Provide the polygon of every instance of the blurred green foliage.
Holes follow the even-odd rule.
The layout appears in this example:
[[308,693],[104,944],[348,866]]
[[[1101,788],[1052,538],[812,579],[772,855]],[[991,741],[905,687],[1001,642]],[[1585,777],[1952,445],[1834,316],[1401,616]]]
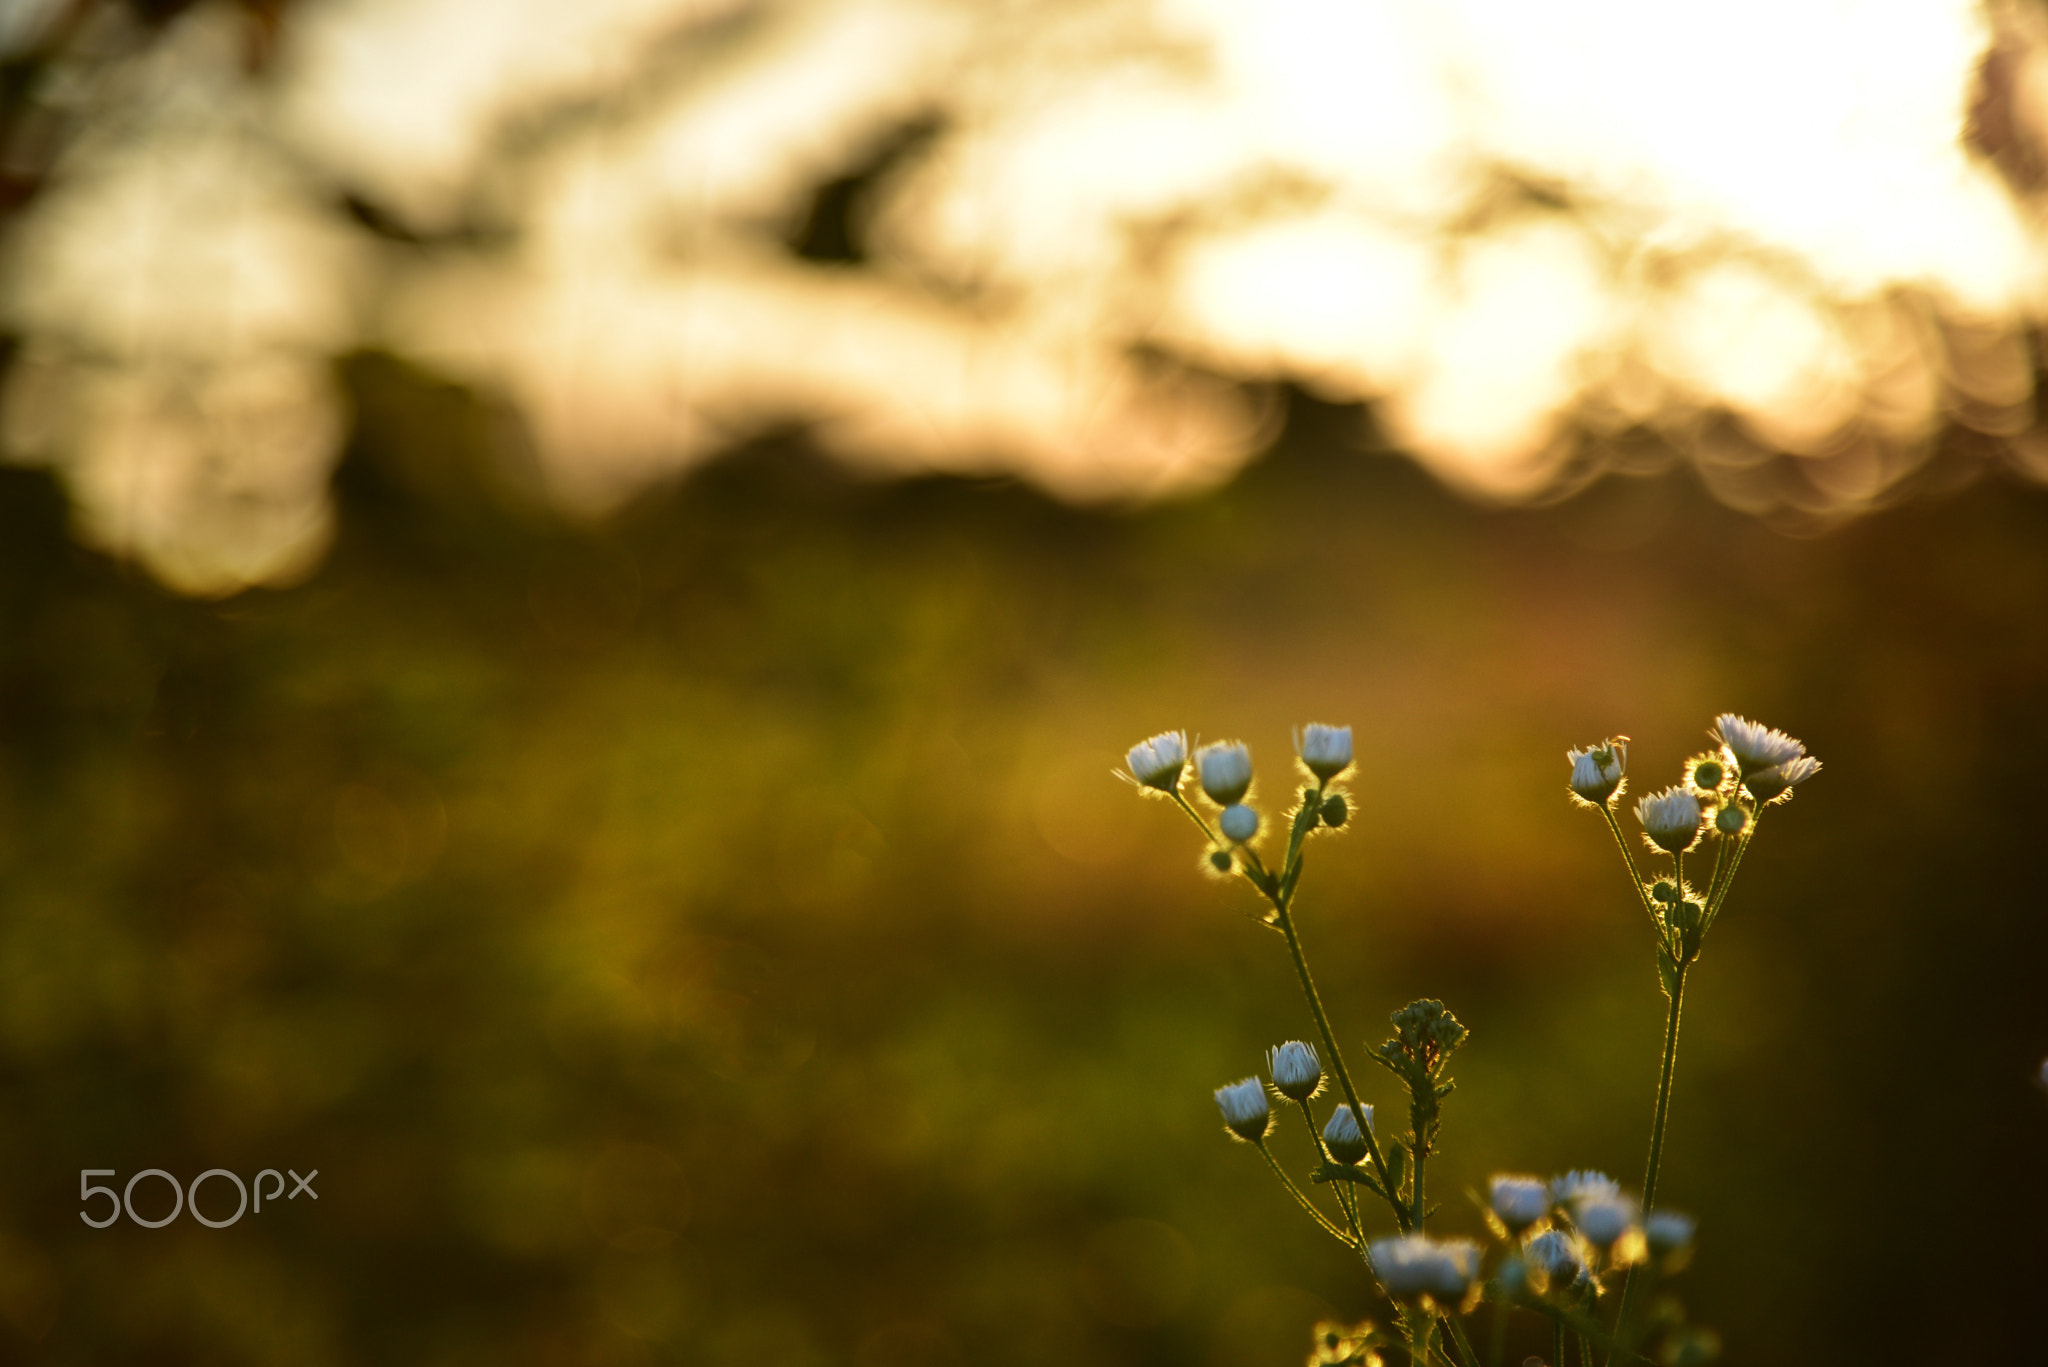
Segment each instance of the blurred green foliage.
[[[1664,1187],[1702,1226],[1685,1297],[1742,1363],[2025,1358],[2040,1340],[2028,1308],[2047,1200],[2048,1100],[2029,1084],[2048,1042],[2036,832],[2048,730],[2048,499],[1996,483],[1793,542],[1717,507],[1679,477],[1608,482],[1555,509],[1487,512],[1456,503],[1399,461],[1351,448],[1352,418],[1300,400],[1279,451],[1224,492],[1136,513],[1075,512],[1008,485],[858,483],[808,458],[800,435],[759,445],[598,529],[561,526],[507,472],[508,428],[488,406],[371,356],[349,364],[359,430],[339,479],[341,542],[308,584],[213,604],[178,600],[68,543],[59,498],[40,474],[0,474],[0,1357],[54,1363],[902,1365],[1299,1362],[1318,1316],[1375,1314],[1357,1272],[1221,1133],[1209,1092],[1307,1028],[1284,955],[1248,920],[1250,890],[1201,878],[1185,821],[1111,777],[1125,746],[1166,726],[1247,739],[1276,795],[1291,723],[1352,722],[1361,762],[1350,829],[1315,846],[1299,914],[1334,1017],[1355,1049],[1411,997],[1441,996],[1472,1029],[1433,1178],[1445,1231],[1478,1232],[1460,1193],[1493,1171],[1598,1166],[1639,1181],[1662,1019],[1649,942],[1600,824],[1565,800],[1565,747],[1628,732],[1637,793],[1672,780],[1717,710],[1737,709],[1802,736],[1828,767],[1764,833],[1694,981]],[[75,1185],[81,1169],[319,1169],[319,1200],[276,1203],[232,1227],[84,1228]]]

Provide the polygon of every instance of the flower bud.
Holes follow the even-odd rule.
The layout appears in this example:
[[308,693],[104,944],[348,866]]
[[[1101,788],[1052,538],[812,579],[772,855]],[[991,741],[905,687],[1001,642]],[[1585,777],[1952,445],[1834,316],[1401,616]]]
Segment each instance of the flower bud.
[[1271,1116],[1267,1095],[1259,1078],[1249,1077],[1236,1083],[1217,1089],[1214,1095],[1227,1127],[1237,1138],[1254,1143],[1262,1142],[1271,1129]]
[[1821,762],[1809,756],[1801,756],[1778,766],[1745,777],[1744,786],[1759,803],[1768,803],[1789,795],[1792,788],[1805,781],[1821,769]]
[[1132,777],[1143,786],[1165,792],[1174,791],[1178,786],[1186,764],[1187,752],[1185,732],[1166,732],[1155,736],[1131,748],[1127,756],[1127,766]]
[[[1345,1164],[1354,1164],[1367,1157],[1368,1147],[1358,1117],[1349,1104],[1340,1104],[1333,1112],[1323,1130],[1323,1141],[1333,1160]],[[1364,1126],[1370,1127],[1374,1110],[1370,1104],[1364,1104]]]
[[1687,899],[1674,904],[1668,914],[1671,925],[1683,934],[1696,934],[1702,929],[1704,922],[1704,908],[1698,901]]
[[1691,847],[1698,838],[1703,819],[1703,814],[1698,799],[1684,788],[1675,786],[1639,800],[1635,810],[1636,815],[1651,843],[1668,854],[1676,855]]
[[1234,804],[1225,807],[1219,818],[1219,827],[1223,835],[1234,843],[1241,844],[1251,839],[1258,831],[1259,819],[1257,812],[1244,804]]
[[1353,757],[1352,733],[1349,726],[1336,727],[1313,723],[1305,726],[1297,741],[1297,753],[1304,766],[1319,779],[1326,783],[1351,765]]
[[1389,1298],[1412,1304],[1428,1301],[1437,1305],[1455,1308],[1463,1301],[1479,1271],[1480,1252],[1471,1240],[1457,1239],[1439,1241],[1418,1233],[1373,1240],[1369,1247],[1372,1264]]
[[1573,768],[1567,784],[1573,796],[1589,805],[1604,805],[1620,788],[1625,775],[1627,746],[1627,737],[1613,737],[1595,746],[1569,750],[1566,757]]
[[1732,837],[1741,833],[1748,824],[1748,814],[1743,808],[1731,804],[1718,809],[1714,819],[1715,829],[1723,836]]
[[1320,808],[1320,819],[1325,826],[1332,828],[1341,828],[1348,818],[1348,806],[1342,794],[1332,794],[1324,800]]
[[1556,1204],[1569,1206],[1586,1199],[1619,1196],[1619,1184],[1603,1173],[1593,1170],[1575,1170],[1550,1181],[1551,1198]]
[[1205,746],[1195,754],[1201,786],[1209,798],[1220,806],[1228,806],[1238,803],[1249,789],[1252,773],[1252,767],[1248,749],[1242,743],[1228,742]]
[[1539,1178],[1498,1173],[1489,1180],[1490,1208],[1513,1235],[1517,1235],[1547,1214],[1550,1205],[1548,1187]]
[[1289,1041],[1269,1051],[1269,1069],[1275,1089],[1291,1100],[1303,1103],[1313,1097],[1323,1084],[1323,1073],[1320,1063],[1312,1047],[1302,1041]]
[[1782,732],[1744,719],[1734,714],[1722,714],[1717,720],[1713,734],[1735,759],[1739,772],[1745,781],[1753,774],[1782,765],[1804,754],[1804,744]]
[[1523,1259],[1533,1287],[1539,1294],[1562,1295],[1574,1288],[1586,1275],[1585,1257],[1573,1236],[1562,1230],[1552,1229],[1535,1236],[1523,1249]]
[[1234,864],[1231,854],[1224,850],[1213,850],[1208,854],[1207,859],[1210,867],[1218,874],[1228,874],[1233,871]]
[[1645,1239],[1651,1252],[1661,1256],[1688,1248],[1692,1243],[1696,1230],[1696,1222],[1689,1216],[1676,1211],[1660,1210],[1648,1214],[1643,1221]]
[[1613,1247],[1633,1226],[1638,1215],[1634,1201],[1620,1195],[1590,1197],[1573,1205],[1574,1222],[1589,1243],[1604,1253]]

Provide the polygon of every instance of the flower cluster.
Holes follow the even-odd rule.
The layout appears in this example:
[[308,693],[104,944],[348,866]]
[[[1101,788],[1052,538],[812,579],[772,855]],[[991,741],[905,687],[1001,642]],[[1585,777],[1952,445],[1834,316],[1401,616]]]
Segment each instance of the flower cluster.
[[[1671,1006],[1647,1173],[1640,1201],[1603,1173],[1581,1169],[1551,1179],[1501,1172],[1489,1181],[1485,1217],[1495,1245],[1431,1234],[1426,1177],[1442,1133],[1442,1104],[1455,1088],[1448,1068],[1470,1031],[1440,1000],[1419,1000],[1391,1014],[1395,1034],[1367,1053],[1406,1092],[1408,1131],[1382,1137],[1349,1069],[1314,984],[1296,920],[1295,899],[1309,836],[1347,825],[1349,799],[1333,786],[1355,764],[1350,727],[1308,724],[1294,738],[1304,784],[1286,819],[1284,851],[1258,848],[1267,824],[1256,804],[1251,749],[1240,741],[1221,741],[1190,749],[1185,731],[1162,732],[1129,749],[1127,777],[1144,792],[1169,798],[1201,829],[1210,871],[1242,877],[1266,902],[1258,922],[1283,938],[1316,1028],[1315,1042],[1291,1038],[1267,1050],[1265,1071],[1214,1091],[1227,1133],[1255,1148],[1306,1214],[1359,1258],[1393,1308],[1394,1330],[1385,1336],[1371,1323],[1318,1325],[1311,1367],[1382,1367],[1381,1346],[1402,1345],[1415,1367],[1478,1367],[1464,1322],[1482,1300],[1493,1302],[1496,1361],[1510,1309],[1535,1312],[1551,1322],[1551,1367],[1562,1367],[1566,1336],[1576,1337],[1580,1360],[1692,1362],[1707,1362],[1718,1348],[1712,1333],[1687,1326],[1676,1302],[1662,1296],[1648,1321],[1635,1314],[1637,1285],[1681,1271],[1691,1252],[1696,1227],[1690,1216],[1654,1206],[1684,982],[1767,807],[1783,802],[1822,766],[1791,736],[1730,713],[1716,719],[1712,749],[1686,759],[1678,783],[1640,799],[1633,810],[1649,850],[1671,860],[1670,871],[1646,877],[1616,815],[1627,784],[1630,739],[1617,735],[1567,752],[1570,798],[1604,817],[1656,934],[1659,978]],[[1305,1122],[1315,1159],[1306,1189],[1283,1169],[1269,1141],[1286,1110]],[[1713,851],[1705,878],[1687,878],[1687,858],[1702,859]],[[1183,790],[1191,771],[1209,816]],[[1335,1091],[1320,1121],[1313,1102]],[[1368,1232],[1390,1218],[1392,1233]]]

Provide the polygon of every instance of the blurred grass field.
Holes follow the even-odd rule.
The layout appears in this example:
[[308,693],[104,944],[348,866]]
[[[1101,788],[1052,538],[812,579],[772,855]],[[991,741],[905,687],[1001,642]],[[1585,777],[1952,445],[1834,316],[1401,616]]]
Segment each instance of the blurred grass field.
[[[1202,878],[1184,821],[1112,777],[1126,745],[1168,726],[1248,740],[1274,796],[1292,723],[1351,722],[1361,761],[1352,829],[1314,847],[1303,926],[1346,1045],[1380,1039],[1393,1007],[1438,995],[1471,1026],[1435,1183],[1448,1231],[1479,1229],[1461,1194],[1492,1171],[1597,1166],[1639,1181],[1663,1010],[1641,926],[1603,830],[1565,800],[1565,747],[1628,732],[1636,792],[1664,784],[1727,708],[1791,730],[1828,766],[1765,830],[1694,981],[1665,1176],[1667,1200],[1700,1216],[1702,1248],[1682,1290],[1737,1364],[2031,1359],[2047,1187],[2048,1099],[2029,1083],[2048,1045],[2036,831],[2048,744],[2048,501],[1998,481],[1793,541],[1711,503],[1685,474],[1606,482],[1559,507],[1483,512],[1341,436],[1343,415],[1298,397],[1277,450],[1222,492],[1134,513],[1076,512],[1006,483],[861,484],[809,456],[801,432],[764,442],[596,529],[560,523],[493,466],[494,412],[374,356],[348,365],[358,429],[338,479],[340,542],[304,585],[211,603],[183,600],[68,542],[61,496],[42,473],[0,473],[0,1332],[6,1360],[54,1363],[956,1365],[1298,1363],[1316,1317],[1375,1313],[1360,1275],[1221,1133],[1209,1093],[1306,1028],[1285,956],[1244,918],[1250,892]],[[222,1229],[80,1225],[78,1170],[319,1168],[319,1194]]]

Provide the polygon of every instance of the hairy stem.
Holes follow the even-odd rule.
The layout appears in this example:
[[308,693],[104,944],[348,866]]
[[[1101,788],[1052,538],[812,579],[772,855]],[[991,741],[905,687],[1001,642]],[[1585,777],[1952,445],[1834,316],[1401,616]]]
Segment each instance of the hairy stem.
[[[1643,1210],[1647,1213],[1653,1209],[1661,1164],[1672,1085],[1685,979],[1690,967],[1689,962],[1680,962],[1677,967],[1670,997],[1663,1053],[1646,1175],[1643,1188]],[[1637,1282],[1637,1265],[1632,1265],[1625,1279],[1616,1326],[1617,1339],[1622,1338],[1630,1316],[1632,1296]]]
[[1291,898],[1272,897],[1278,926],[1283,933],[1305,997],[1345,1099],[1359,1122],[1370,1160],[1391,1205],[1399,1228],[1404,1234],[1410,1230],[1411,1222],[1389,1180],[1386,1166],[1371,1125],[1366,1123],[1367,1112],[1361,1104],[1311,975],[1291,913]]
[[1254,1145],[1277,1177],[1307,1213],[1326,1231],[1349,1247],[1356,1247],[1351,1236],[1329,1219],[1299,1188],[1279,1165],[1263,1141]]

